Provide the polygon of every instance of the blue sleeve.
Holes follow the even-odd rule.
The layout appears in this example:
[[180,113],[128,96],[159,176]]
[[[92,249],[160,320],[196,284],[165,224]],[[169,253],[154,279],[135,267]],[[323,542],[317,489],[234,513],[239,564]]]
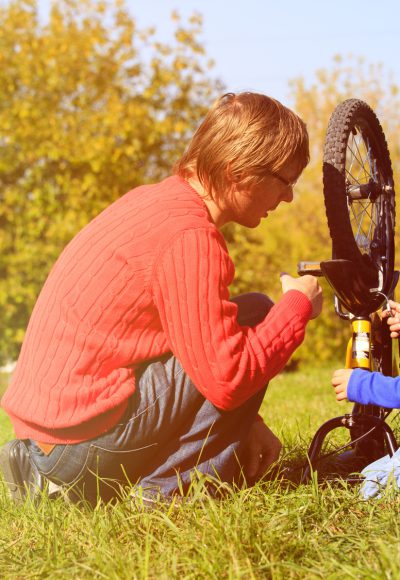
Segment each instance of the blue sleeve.
[[352,372],[347,389],[348,400],[364,404],[373,404],[388,408],[400,408],[400,376],[395,378],[385,376],[378,372],[371,372],[360,369],[356,369]]

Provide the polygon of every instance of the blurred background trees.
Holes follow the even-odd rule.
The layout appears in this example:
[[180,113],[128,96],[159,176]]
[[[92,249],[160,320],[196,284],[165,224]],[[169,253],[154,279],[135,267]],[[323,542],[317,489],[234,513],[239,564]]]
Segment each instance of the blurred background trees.
[[[117,197],[139,184],[166,177],[213,99],[224,91],[223,85],[213,78],[211,65],[199,40],[202,23],[198,14],[185,23],[174,13],[175,36],[170,45],[159,43],[154,30],[138,30],[123,1],[61,0],[53,2],[48,21],[40,21],[36,0],[9,0],[0,7],[0,364],[17,356],[32,307],[49,270],[62,249],[79,229]],[[383,68],[352,59],[343,61],[338,57],[330,69],[316,72],[315,84],[307,86],[302,78],[292,80],[289,105],[306,121],[310,133],[311,161],[296,189],[294,203],[284,204],[255,230],[247,230],[236,225],[227,225],[225,232],[238,273],[231,294],[252,290],[266,292],[276,300],[280,295],[279,273],[283,270],[295,275],[298,261],[330,258],[330,241],[322,197],[322,157],[324,137],[330,115],[337,104],[348,97],[362,98],[372,106],[381,120],[389,143],[397,183],[400,153],[399,131],[400,105],[398,87],[392,85]],[[347,327],[333,313],[331,291],[327,288],[323,316],[311,323],[305,343],[295,355],[293,362],[336,359],[347,333]]]
[[121,1],[103,3],[89,0],[62,0],[53,3],[48,22],[40,22],[36,0],[13,0],[0,7],[0,363],[16,357],[32,307],[51,266],[65,245],[79,229],[113,200],[139,184],[160,179],[169,173],[172,165],[220,88],[209,76],[210,66],[197,39],[201,26],[201,17],[193,16],[184,26],[175,14],[175,41],[169,46],[156,42],[154,31],[139,31]]

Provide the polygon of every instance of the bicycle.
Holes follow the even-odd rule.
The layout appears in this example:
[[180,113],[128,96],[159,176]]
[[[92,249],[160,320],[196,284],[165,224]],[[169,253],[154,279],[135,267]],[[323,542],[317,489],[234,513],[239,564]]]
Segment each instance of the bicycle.
[[[394,270],[395,191],[390,157],[385,137],[377,116],[365,102],[357,99],[348,99],[337,106],[329,122],[324,148],[323,177],[323,189],[327,219],[332,241],[332,259],[321,262],[300,262],[297,273],[324,276],[333,290],[335,312],[342,319],[350,322],[352,333],[348,343],[346,355],[346,368],[360,368],[379,371],[388,376],[398,376],[399,341],[391,338],[387,323],[377,313],[383,307],[390,308],[388,300],[393,297],[400,273]],[[301,482],[307,482],[323,460],[336,456],[336,463],[325,479],[343,478],[353,482],[361,481],[359,477],[351,475],[385,454],[393,455],[398,446],[393,430],[386,422],[390,410],[371,405],[360,405],[356,403],[351,413],[328,420],[316,431],[308,450],[308,463],[301,476]],[[342,426],[350,431],[350,441],[327,454],[320,454],[328,433]]]

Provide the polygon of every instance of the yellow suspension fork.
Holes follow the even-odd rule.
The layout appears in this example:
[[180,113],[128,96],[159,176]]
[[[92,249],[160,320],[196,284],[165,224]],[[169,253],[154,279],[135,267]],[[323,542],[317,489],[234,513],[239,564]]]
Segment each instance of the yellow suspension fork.
[[372,370],[371,361],[371,322],[370,318],[355,318],[351,320],[352,332],[352,336],[349,340],[346,353],[346,368],[360,368],[368,370]]

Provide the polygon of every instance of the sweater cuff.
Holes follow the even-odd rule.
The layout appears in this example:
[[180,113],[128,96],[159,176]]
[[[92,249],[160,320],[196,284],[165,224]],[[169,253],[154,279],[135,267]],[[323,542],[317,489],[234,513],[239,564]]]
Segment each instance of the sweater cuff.
[[288,308],[298,314],[299,317],[306,322],[310,320],[312,313],[312,305],[310,300],[306,296],[306,295],[298,290],[293,289],[286,292],[279,301],[279,306]]
[[362,379],[364,374],[367,373],[370,375],[370,371],[364,370],[365,369],[355,368],[351,374],[347,387],[347,399],[352,402],[362,403],[363,401],[362,392],[361,394]]

